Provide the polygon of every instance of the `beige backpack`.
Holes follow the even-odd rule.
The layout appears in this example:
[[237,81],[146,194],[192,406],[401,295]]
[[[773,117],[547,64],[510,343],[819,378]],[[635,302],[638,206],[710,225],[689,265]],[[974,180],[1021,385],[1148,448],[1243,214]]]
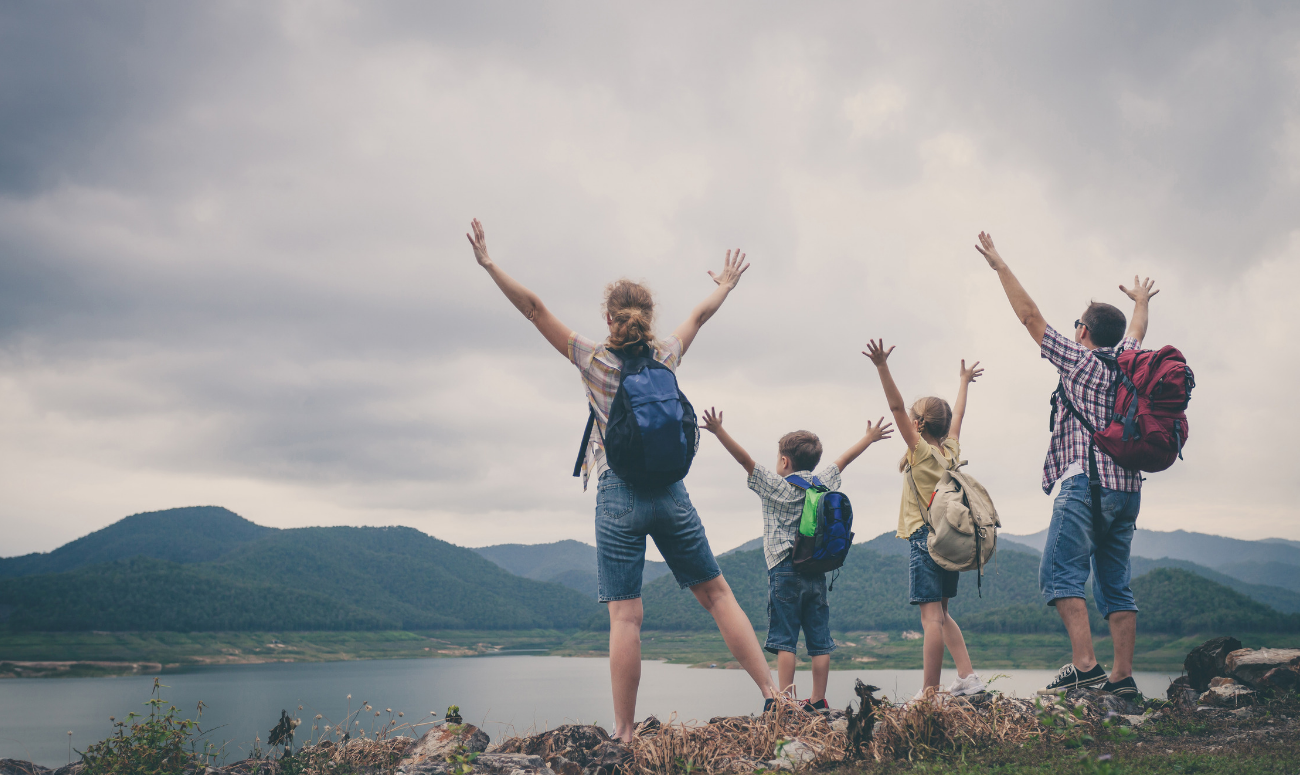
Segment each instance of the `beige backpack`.
[[[909,464],[905,474],[916,498],[924,521],[931,529],[928,546],[931,557],[941,568],[954,571],[978,570],[982,579],[983,569],[995,552],[997,533],[1000,523],[996,510],[986,490],[973,476],[959,470],[968,461],[953,461],[941,476],[929,506],[919,493]],[[938,460],[947,462],[942,456],[935,456]]]

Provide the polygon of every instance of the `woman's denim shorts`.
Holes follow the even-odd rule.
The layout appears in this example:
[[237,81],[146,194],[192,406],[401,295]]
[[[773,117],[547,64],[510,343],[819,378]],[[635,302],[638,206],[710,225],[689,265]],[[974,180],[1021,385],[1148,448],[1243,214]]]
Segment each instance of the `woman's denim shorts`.
[[909,569],[910,573],[910,604],[917,605],[924,603],[939,602],[943,599],[956,597],[960,576],[960,572],[947,570],[938,566],[929,554],[928,545],[929,525],[923,525],[908,538],[910,549]]
[[640,598],[647,536],[651,536],[681,588],[691,587],[720,576],[721,572],[707,540],[704,528],[683,483],[679,481],[666,487],[647,489],[635,489],[609,469],[600,475],[597,497],[596,531],[599,601],[604,602]]

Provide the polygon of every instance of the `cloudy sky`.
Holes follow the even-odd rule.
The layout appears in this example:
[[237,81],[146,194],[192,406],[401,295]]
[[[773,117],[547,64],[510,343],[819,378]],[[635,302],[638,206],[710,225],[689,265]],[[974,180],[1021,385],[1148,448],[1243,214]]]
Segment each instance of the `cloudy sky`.
[[[887,409],[873,369],[859,352],[869,336],[899,344],[891,363],[905,396],[955,395],[959,358],[981,359],[988,375],[973,387],[962,447],[1013,533],[1045,528],[1051,503],[1038,487],[1054,373],[1012,315],[994,275],[971,245],[986,228],[1054,326],[1066,330],[1091,298],[1131,307],[1116,287],[1139,273],[1157,279],[1148,346],[1179,345],[1197,372],[1186,461],[1146,483],[1140,526],[1300,540],[1300,468],[1295,461],[1300,209],[1300,7],[1285,3],[650,4],[219,3],[5,4],[0,23],[0,556],[47,550],[132,513],[188,505],[220,504],[264,525],[405,524],[463,545],[593,538],[594,495],[569,476],[586,413],[578,376],[509,305],[474,261],[464,235],[473,216],[483,220],[493,256],[576,330],[599,337],[601,287],[621,275],[645,280],[657,294],[660,330],[667,332],[713,287],[706,273],[739,246],[753,267],[686,357],[679,378],[695,405],[723,407],[730,432],[764,462],[785,430],[811,428],[836,455]],[[761,534],[759,510],[740,469],[708,435],[686,484],[719,551]],[[900,488],[897,439],[870,449],[844,476],[865,538],[894,527]]]

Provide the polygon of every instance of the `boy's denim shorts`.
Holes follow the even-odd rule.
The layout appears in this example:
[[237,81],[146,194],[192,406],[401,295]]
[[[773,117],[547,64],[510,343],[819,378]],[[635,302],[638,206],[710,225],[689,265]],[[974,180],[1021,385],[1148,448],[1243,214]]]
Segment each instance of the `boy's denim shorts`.
[[911,605],[918,605],[924,603],[940,602],[945,598],[952,598],[957,596],[960,572],[943,569],[935,563],[928,550],[928,536],[931,529],[928,525],[922,525],[908,539],[910,546],[909,569],[909,596]]
[[769,570],[769,601],[768,605],[769,625],[765,649],[772,653],[796,651],[800,631],[802,627],[806,648],[809,656],[827,655],[837,648],[830,634],[829,615],[825,574],[801,574],[796,572],[789,557]]
[[600,475],[595,519],[599,600],[605,602],[640,598],[641,594],[647,535],[652,538],[680,586],[684,588],[698,585],[722,574],[708,543],[702,523],[681,480],[666,487],[645,490],[635,489],[609,469]]
[[1040,587],[1044,600],[1051,606],[1060,598],[1086,598],[1085,589],[1090,570],[1093,576],[1094,599],[1098,609],[1106,618],[1114,611],[1138,611],[1130,586],[1131,571],[1130,552],[1140,505],[1140,493],[1102,489],[1102,515],[1108,530],[1099,542],[1095,539],[1088,476],[1079,474],[1060,482],[1040,566]]

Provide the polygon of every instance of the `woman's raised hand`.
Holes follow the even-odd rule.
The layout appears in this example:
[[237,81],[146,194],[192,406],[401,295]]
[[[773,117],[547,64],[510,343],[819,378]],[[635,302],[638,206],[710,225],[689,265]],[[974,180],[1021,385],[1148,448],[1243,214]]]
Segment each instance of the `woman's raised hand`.
[[967,368],[965,360],[962,358],[961,365],[960,376],[963,383],[970,383],[975,381],[978,377],[982,376],[985,369],[979,368],[979,361],[974,362],[971,367]]
[[477,263],[484,268],[488,267],[491,263],[487,248],[484,229],[478,219],[473,219],[471,224],[472,234],[466,235],[473,249]]
[[895,346],[891,346],[887,351],[883,347],[883,339],[878,340],[868,340],[867,349],[863,353],[878,367],[885,365],[889,356],[892,352]]
[[704,429],[716,435],[722,427],[722,413],[712,407],[703,413],[702,417]]
[[709,269],[708,274],[716,284],[732,289],[737,285],[741,276],[749,267],[749,263],[743,263],[746,256],[738,249],[727,251],[724,267],[721,273],[716,274]]

